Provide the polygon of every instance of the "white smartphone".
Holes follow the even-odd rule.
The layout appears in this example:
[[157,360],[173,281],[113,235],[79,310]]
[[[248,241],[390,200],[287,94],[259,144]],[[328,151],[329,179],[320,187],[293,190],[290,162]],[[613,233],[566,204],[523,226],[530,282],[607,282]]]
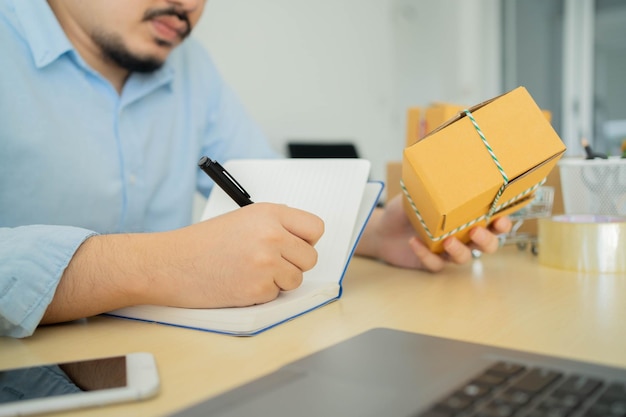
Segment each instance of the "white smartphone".
[[0,370],[0,417],[31,415],[137,400],[148,398],[157,394],[160,386],[157,368],[153,354],[142,352],[119,356],[93,359],[12,369]]

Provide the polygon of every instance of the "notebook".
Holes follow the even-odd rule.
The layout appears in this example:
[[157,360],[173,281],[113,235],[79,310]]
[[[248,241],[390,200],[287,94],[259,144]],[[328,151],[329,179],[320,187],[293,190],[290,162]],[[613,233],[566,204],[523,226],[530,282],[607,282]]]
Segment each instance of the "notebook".
[[248,416],[301,417],[337,416],[348,417],[439,417],[540,416],[603,417],[626,414],[626,369],[602,366],[596,364],[512,350],[378,327],[290,364],[266,376],[175,413],[175,417],[211,416],[216,417]]
[[[277,299],[267,303],[248,307],[211,309],[191,309],[146,305],[130,307],[112,311],[108,315],[235,335],[254,335],[338,299],[342,293],[342,280],[357,243],[382,191],[383,183],[368,181],[370,162],[363,159],[311,159],[252,160],[233,160],[222,165],[246,189],[253,201],[281,203],[314,213],[324,220],[325,232],[315,247],[318,253],[318,261],[314,268],[304,273],[302,286],[294,290],[281,292]],[[214,187],[207,200],[202,219],[208,219],[239,208],[229,196],[219,187]]]

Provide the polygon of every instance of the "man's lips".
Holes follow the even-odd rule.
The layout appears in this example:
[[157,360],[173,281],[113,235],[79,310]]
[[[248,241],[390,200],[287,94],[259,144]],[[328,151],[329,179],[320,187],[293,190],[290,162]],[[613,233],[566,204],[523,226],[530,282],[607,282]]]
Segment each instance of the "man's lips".
[[157,32],[159,38],[165,41],[174,42],[187,36],[190,28],[187,23],[175,16],[169,15],[163,15],[151,19],[153,26]]

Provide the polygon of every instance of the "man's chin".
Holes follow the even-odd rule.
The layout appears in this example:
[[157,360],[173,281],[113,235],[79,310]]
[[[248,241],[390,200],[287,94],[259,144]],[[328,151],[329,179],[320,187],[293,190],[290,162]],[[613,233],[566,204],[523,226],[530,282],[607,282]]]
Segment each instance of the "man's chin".
[[140,56],[127,53],[121,54],[117,53],[115,54],[109,54],[108,58],[112,60],[116,65],[129,71],[129,72],[150,73],[155,71],[161,68],[165,61],[164,57],[153,55],[148,55]]
[[166,48],[159,46],[152,41],[151,45],[129,47],[123,42],[119,36],[98,36],[93,38],[101,48],[104,58],[118,66],[131,72],[136,72],[147,73],[156,71],[163,66],[172,48],[171,46]]
[[133,69],[126,67],[131,71],[142,73],[151,73],[156,71],[160,69],[164,64],[165,60],[163,59],[158,59],[155,58],[151,59],[146,59],[135,63]]

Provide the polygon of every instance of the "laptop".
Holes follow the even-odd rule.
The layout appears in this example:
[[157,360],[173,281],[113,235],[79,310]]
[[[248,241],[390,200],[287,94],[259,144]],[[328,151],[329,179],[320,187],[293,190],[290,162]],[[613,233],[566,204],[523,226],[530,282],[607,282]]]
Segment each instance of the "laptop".
[[287,365],[274,372],[221,395],[209,399],[176,413],[176,417],[210,416],[215,417],[247,416],[306,417],[334,416],[351,417],[377,416],[436,417],[544,416],[593,417],[626,416],[626,369],[617,368],[436,337],[383,328],[375,328]]

